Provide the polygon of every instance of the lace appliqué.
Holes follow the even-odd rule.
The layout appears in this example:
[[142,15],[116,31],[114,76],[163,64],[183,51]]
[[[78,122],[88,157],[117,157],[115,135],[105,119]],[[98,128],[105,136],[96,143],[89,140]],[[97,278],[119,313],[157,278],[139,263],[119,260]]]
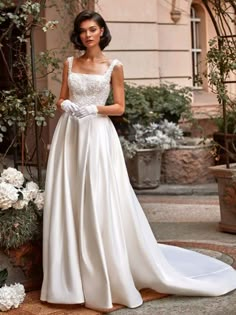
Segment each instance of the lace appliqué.
[[69,66],[68,79],[68,83],[70,96],[70,100],[79,106],[100,105],[105,105],[107,99],[109,95],[110,89],[110,84],[111,76],[113,69],[116,65],[121,64],[120,60],[115,59],[112,61],[109,67],[106,72],[102,75],[98,74],[87,74],[72,72],[71,69],[72,69],[73,57],[69,57],[68,60]]

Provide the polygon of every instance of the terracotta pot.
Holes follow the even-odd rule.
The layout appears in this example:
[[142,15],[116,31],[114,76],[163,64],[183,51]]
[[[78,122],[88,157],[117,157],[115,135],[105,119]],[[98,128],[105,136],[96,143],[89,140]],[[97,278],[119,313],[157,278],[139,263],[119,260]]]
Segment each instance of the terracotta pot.
[[131,184],[134,188],[139,189],[152,189],[158,187],[160,184],[161,162],[162,151],[154,148],[155,149],[142,149],[138,150],[135,156],[131,159],[126,159],[127,168]]
[[13,284],[18,282],[24,285],[26,291],[29,291],[41,288],[42,276],[42,247],[41,242],[29,242],[16,249],[10,249],[8,250],[0,248],[0,269],[7,268],[8,272],[7,284]]
[[214,166],[209,168],[217,180],[220,206],[221,220],[219,224],[219,228],[221,231],[236,234],[236,164],[230,164],[230,168],[228,170],[225,165]]

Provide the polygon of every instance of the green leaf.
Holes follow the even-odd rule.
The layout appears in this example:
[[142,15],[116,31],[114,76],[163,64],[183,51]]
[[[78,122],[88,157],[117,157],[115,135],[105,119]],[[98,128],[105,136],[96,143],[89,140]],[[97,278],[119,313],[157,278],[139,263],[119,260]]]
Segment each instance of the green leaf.
[[2,287],[5,283],[7,279],[8,275],[8,272],[6,268],[0,271],[0,287]]

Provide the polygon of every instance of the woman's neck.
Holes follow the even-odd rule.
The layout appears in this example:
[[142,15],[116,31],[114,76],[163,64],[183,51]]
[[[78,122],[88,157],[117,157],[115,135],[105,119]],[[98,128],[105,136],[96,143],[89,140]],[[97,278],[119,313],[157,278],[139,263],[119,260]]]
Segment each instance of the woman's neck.
[[88,60],[93,61],[104,59],[104,55],[100,48],[101,47],[92,47],[94,48],[87,49],[84,54],[83,57]]

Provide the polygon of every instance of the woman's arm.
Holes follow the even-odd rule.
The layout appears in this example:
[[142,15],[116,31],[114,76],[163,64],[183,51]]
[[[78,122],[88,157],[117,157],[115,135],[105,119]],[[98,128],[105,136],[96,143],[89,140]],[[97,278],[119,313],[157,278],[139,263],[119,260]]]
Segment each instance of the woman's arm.
[[59,99],[56,104],[58,109],[61,111],[62,111],[61,104],[64,100],[68,99],[69,95],[68,80],[68,62],[67,59],[64,63],[62,78],[62,83],[61,88],[60,95]]
[[114,104],[106,106],[97,106],[98,112],[99,114],[110,115],[119,116],[123,114],[125,110],[125,100],[124,85],[124,81],[123,66],[120,64],[115,66],[113,70],[111,80],[112,78],[112,86],[113,92]]

